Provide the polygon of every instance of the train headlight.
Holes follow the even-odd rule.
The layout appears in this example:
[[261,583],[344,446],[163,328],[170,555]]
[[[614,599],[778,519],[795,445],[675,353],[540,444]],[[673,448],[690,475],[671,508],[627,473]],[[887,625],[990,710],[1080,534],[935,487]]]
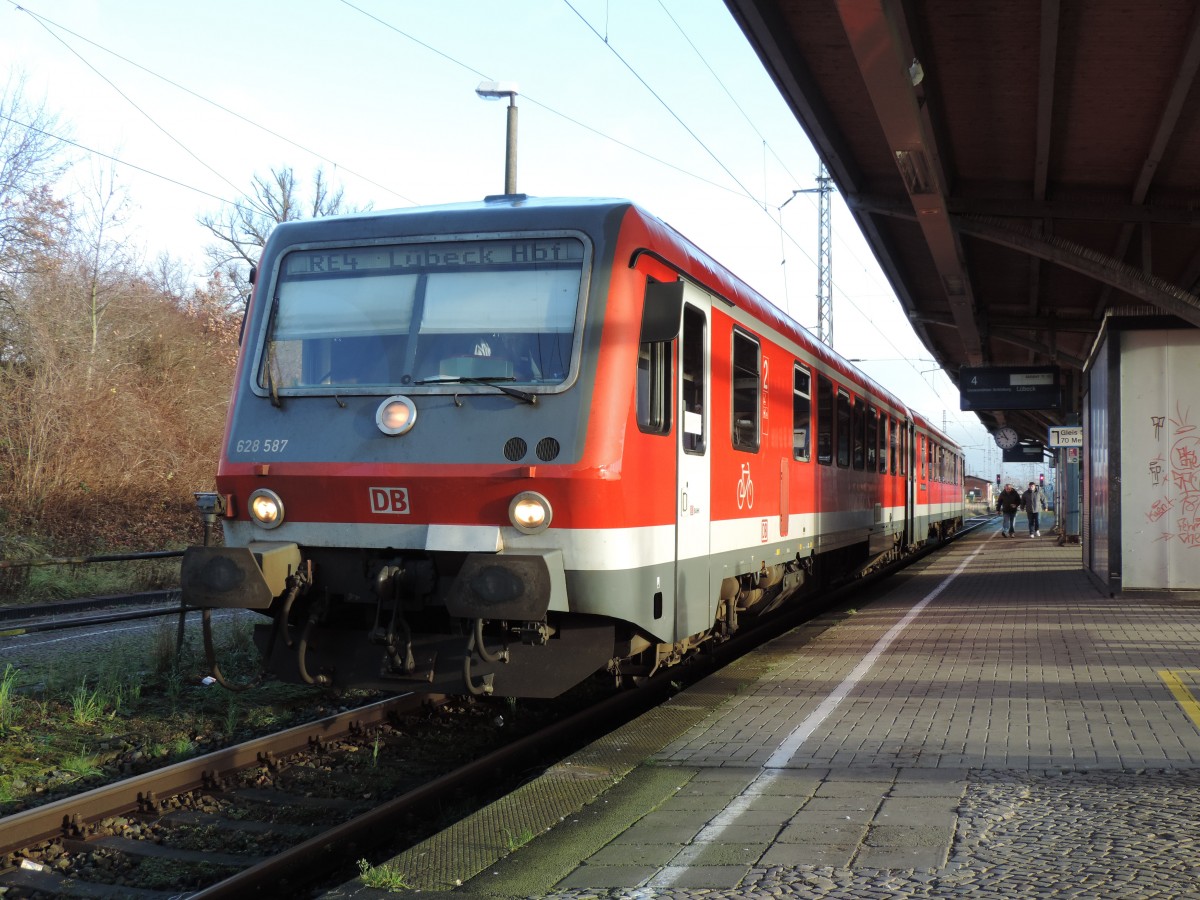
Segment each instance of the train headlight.
[[520,531],[527,534],[536,534],[546,529],[552,520],[552,510],[548,500],[540,494],[532,491],[527,491],[516,495],[510,503],[509,510],[510,522]]
[[284,506],[280,497],[273,491],[261,488],[254,491],[249,497],[248,506],[250,516],[256,524],[265,529],[272,529],[277,527],[284,521]]
[[397,435],[406,433],[413,427],[417,414],[416,408],[412,400],[407,397],[397,395],[385,399],[377,409],[376,418],[377,427],[385,434],[392,435]]

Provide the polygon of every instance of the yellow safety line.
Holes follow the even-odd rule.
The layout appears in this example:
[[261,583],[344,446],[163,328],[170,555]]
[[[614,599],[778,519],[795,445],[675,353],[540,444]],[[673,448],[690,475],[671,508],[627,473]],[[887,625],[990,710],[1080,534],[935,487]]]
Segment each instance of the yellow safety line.
[[1177,674],[1195,674],[1199,670],[1188,669],[1184,670],[1159,670],[1159,675],[1191,720],[1197,729],[1200,729],[1200,704],[1192,693],[1183,683]]
[[0,637],[18,636],[26,633],[26,629],[22,628],[16,628],[18,629],[0,630]]

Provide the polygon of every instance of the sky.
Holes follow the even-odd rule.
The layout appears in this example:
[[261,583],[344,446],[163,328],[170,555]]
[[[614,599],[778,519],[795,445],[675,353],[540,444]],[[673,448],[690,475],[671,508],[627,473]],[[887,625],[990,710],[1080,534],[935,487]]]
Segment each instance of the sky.
[[[24,96],[56,115],[76,163],[58,190],[79,203],[96,194],[97,179],[113,177],[127,199],[126,239],[149,264],[165,251],[202,278],[208,234],[196,221],[249,194],[252,178],[289,166],[305,187],[320,167],[354,206],[379,210],[477,199],[504,191],[506,100],[485,101],[474,92],[482,80],[517,83],[517,190],[535,196],[626,197],[659,216],[814,333],[817,321],[817,155],[721,0],[510,0],[206,0],[202,3],[111,0],[0,0],[0,81],[24,75]],[[833,347],[967,447],[968,474],[1029,480],[1036,475],[1020,466],[1000,467],[998,450],[973,414],[959,411],[957,391],[921,345],[853,219],[835,192],[832,198]]]

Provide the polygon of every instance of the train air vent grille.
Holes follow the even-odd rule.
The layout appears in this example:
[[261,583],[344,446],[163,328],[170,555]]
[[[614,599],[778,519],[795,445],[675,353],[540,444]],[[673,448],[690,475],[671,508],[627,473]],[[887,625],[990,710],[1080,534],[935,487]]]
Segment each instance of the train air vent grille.
[[515,462],[521,460],[526,454],[528,448],[525,440],[519,437],[513,437],[508,440],[504,447],[504,454],[507,460]]
[[554,460],[560,454],[560,444],[555,438],[546,437],[539,441],[535,451],[538,458],[543,461],[548,462]]

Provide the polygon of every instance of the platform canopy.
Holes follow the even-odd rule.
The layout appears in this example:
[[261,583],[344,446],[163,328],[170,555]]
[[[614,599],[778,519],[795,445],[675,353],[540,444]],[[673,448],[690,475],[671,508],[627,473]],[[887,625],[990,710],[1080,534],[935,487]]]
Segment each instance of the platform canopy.
[[1200,326],[1200,143],[1200,6],[1190,0],[1061,2],[1054,0],[725,0],[820,154],[924,344],[957,384],[961,367],[1056,366],[1063,372],[1064,406],[1045,410],[976,410],[989,430],[1010,424],[1026,439],[1045,440],[1048,426],[1070,422],[1078,409],[1080,376],[1105,314],[1169,315]]

